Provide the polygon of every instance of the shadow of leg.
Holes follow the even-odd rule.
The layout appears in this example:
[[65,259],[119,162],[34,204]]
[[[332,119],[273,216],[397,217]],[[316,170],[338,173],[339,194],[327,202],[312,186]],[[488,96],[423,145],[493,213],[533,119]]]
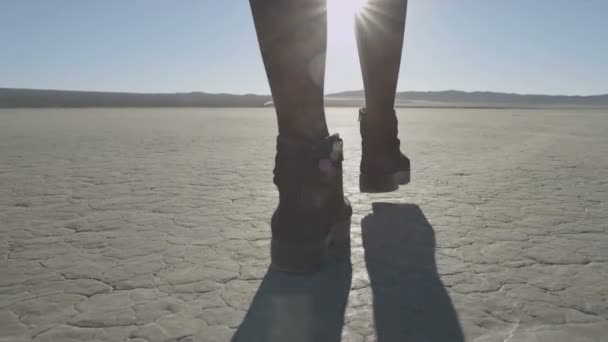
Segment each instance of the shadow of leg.
[[[263,280],[242,323],[233,337],[232,342],[251,341],[269,342],[282,341],[293,342],[340,341],[344,322],[344,314],[350,289],[352,270],[350,262],[350,252],[340,252],[339,260],[335,260],[327,265],[322,271],[314,275],[292,275],[269,270]],[[343,246],[334,246],[334,250]]]
[[464,341],[462,330],[452,303],[438,275],[434,258],[435,241],[433,229],[418,206],[410,204],[373,203],[373,212],[362,220],[362,236],[366,263],[372,288],[376,329],[378,341]]

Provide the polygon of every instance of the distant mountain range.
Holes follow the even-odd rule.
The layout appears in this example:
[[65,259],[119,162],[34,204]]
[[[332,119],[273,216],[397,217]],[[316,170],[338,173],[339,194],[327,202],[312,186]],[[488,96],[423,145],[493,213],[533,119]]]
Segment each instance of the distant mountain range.
[[[452,90],[446,91],[436,91],[422,92],[418,91],[398,92],[396,98],[396,106],[401,107],[445,107],[468,108],[569,108],[604,108],[608,107],[608,94],[587,96],[545,95],[534,95],[510,93],[486,92],[468,92]],[[363,103],[364,91],[350,91],[327,95],[327,101],[334,105],[338,105],[342,102],[346,103],[357,102]]]
[[183,93],[129,93],[51,90],[0,88],[0,107],[8,108],[31,107],[149,107],[260,107],[271,100],[271,96],[253,95],[211,94],[199,92]]
[[[0,108],[33,108],[56,107],[260,107],[272,105],[270,95],[256,95],[212,94],[200,92],[182,93],[127,93],[26,89],[0,88]],[[423,92],[414,91],[397,93],[396,107],[447,107],[470,108],[608,108],[608,94],[588,96],[534,95],[488,92],[469,92],[450,90],[449,91]],[[362,106],[364,102],[364,91],[348,91],[326,95],[326,105],[331,106]]]

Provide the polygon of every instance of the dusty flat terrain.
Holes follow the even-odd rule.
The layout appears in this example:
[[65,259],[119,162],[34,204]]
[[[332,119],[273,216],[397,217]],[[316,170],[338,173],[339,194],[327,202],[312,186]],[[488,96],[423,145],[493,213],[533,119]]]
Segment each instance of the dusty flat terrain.
[[269,219],[277,200],[271,174],[276,127],[271,109],[148,109],[0,110],[0,341],[228,341],[328,341],[605,341],[608,331],[608,112],[400,109],[401,137],[414,166],[413,183],[396,192],[380,195],[359,194],[357,183],[360,149],[355,109],[329,109],[329,124],[346,140],[345,186],[354,208],[350,257],[341,249],[325,270],[312,278],[268,273]]

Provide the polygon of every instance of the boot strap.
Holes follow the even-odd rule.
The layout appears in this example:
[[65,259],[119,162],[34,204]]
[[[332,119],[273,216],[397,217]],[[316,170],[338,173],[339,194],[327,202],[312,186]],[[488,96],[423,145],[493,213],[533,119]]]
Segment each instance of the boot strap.
[[314,143],[304,142],[279,136],[277,138],[277,143],[276,147],[277,151],[277,157],[291,162],[302,162],[315,160],[328,159],[334,162],[339,162],[343,161],[343,144],[342,140],[338,134],[334,134]]
[[340,164],[343,160],[343,141],[337,133],[312,144],[285,138],[281,136],[277,137],[277,152],[274,171],[274,182],[276,185],[283,184],[291,184],[292,186],[298,183],[297,179],[303,180],[321,172],[330,165],[335,165]]

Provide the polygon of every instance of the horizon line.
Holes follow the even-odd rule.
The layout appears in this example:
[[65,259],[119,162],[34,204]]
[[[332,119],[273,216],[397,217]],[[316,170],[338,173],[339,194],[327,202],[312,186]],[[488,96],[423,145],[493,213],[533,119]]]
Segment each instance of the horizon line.
[[[177,92],[151,92],[129,91],[101,90],[86,90],[68,89],[46,88],[25,88],[0,86],[0,90],[20,90],[43,91],[85,92],[92,93],[106,93],[127,94],[150,95],[166,95],[189,94],[194,94],[198,93],[210,95],[222,95],[245,96],[257,96],[272,97],[272,94],[244,93],[214,92],[206,92],[201,90],[197,90]],[[527,96],[539,96],[572,97],[589,97],[608,96],[608,92],[584,95],[576,94],[558,94],[536,93],[525,93],[501,91],[483,90],[471,90],[446,89],[444,90],[399,90],[395,93],[434,93],[457,92],[470,94],[481,93],[488,93],[514,95]],[[358,89],[354,90],[347,90],[329,93],[325,93],[324,96],[338,95],[342,93],[357,92],[363,92],[365,89]]]

